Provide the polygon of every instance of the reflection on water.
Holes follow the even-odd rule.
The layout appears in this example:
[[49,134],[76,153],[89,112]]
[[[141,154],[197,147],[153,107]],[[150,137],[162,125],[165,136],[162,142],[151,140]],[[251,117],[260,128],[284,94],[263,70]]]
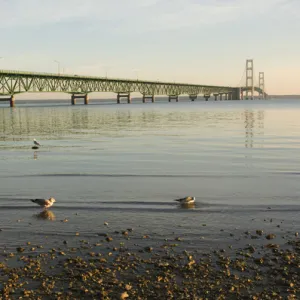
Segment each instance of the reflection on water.
[[183,204],[179,204],[178,207],[182,209],[194,209],[195,207],[195,203],[181,203]]
[[43,210],[43,211],[37,214],[34,214],[33,217],[34,217],[41,220],[47,220],[54,221],[56,218],[53,212],[49,210]]
[[128,109],[94,108],[79,107],[81,108],[59,107],[50,108],[40,107],[28,107],[10,111],[0,108],[1,115],[0,130],[1,134],[0,141],[12,140],[13,141],[19,141],[23,139],[39,136],[44,139],[59,138],[64,135],[93,134],[99,134],[109,136],[120,136],[125,129],[130,131],[151,130],[182,130],[189,128],[193,130],[200,129],[206,126],[212,129],[216,127],[222,127],[226,122],[241,129],[240,118],[240,111],[236,111],[192,110],[179,110],[169,111],[165,109],[151,109],[143,110],[139,109],[133,110]]
[[36,151],[34,151],[33,159],[35,160],[38,159],[38,152]]
[[264,134],[264,111],[254,111],[247,109],[246,108],[243,115],[244,119],[245,135],[245,147],[248,148],[252,148],[256,145],[254,145],[255,135],[259,136]]

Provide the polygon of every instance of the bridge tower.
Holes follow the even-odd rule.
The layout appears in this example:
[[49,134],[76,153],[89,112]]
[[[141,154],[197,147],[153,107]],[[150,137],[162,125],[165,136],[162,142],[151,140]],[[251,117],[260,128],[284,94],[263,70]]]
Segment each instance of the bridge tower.
[[259,72],[259,87],[261,90],[260,95],[259,95],[261,99],[264,99],[265,98],[265,94],[264,89],[265,89],[264,76],[264,72]]
[[249,93],[250,95],[250,99],[254,100],[253,99],[254,95],[254,72],[253,63],[253,59],[247,59],[246,62],[246,99],[249,99]]

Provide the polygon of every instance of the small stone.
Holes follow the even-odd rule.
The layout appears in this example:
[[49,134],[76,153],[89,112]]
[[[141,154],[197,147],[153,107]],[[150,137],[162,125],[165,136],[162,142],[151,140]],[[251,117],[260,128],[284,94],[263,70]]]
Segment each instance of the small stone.
[[249,246],[248,249],[251,253],[254,253],[256,249],[252,246]]
[[120,295],[120,299],[123,300],[129,297],[128,293],[126,291],[124,292]]
[[266,239],[271,240],[269,239],[274,239],[276,237],[275,234],[268,234],[266,237]]
[[264,247],[271,249],[275,249],[279,248],[279,245],[270,243],[271,244],[268,244]]

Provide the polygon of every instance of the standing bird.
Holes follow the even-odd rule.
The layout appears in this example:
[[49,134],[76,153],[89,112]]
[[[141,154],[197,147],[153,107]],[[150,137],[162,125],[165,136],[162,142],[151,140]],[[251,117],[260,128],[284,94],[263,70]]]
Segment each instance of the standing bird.
[[37,204],[44,208],[45,209],[46,209],[52,206],[56,200],[52,197],[48,198],[50,199],[31,199],[32,202]]
[[197,198],[189,196],[187,197],[176,199],[174,200],[176,201],[183,205],[190,204],[194,204],[194,203],[196,199]]
[[35,139],[33,139],[33,141],[34,145],[39,146],[41,146],[41,144]]

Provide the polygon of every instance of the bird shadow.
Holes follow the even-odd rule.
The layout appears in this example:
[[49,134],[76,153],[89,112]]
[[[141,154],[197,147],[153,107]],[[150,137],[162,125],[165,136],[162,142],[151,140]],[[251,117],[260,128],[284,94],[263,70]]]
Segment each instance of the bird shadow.
[[33,217],[39,220],[45,220],[54,221],[56,219],[55,214],[51,211],[47,210],[43,210],[43,211],[37,214],[34,214]]

